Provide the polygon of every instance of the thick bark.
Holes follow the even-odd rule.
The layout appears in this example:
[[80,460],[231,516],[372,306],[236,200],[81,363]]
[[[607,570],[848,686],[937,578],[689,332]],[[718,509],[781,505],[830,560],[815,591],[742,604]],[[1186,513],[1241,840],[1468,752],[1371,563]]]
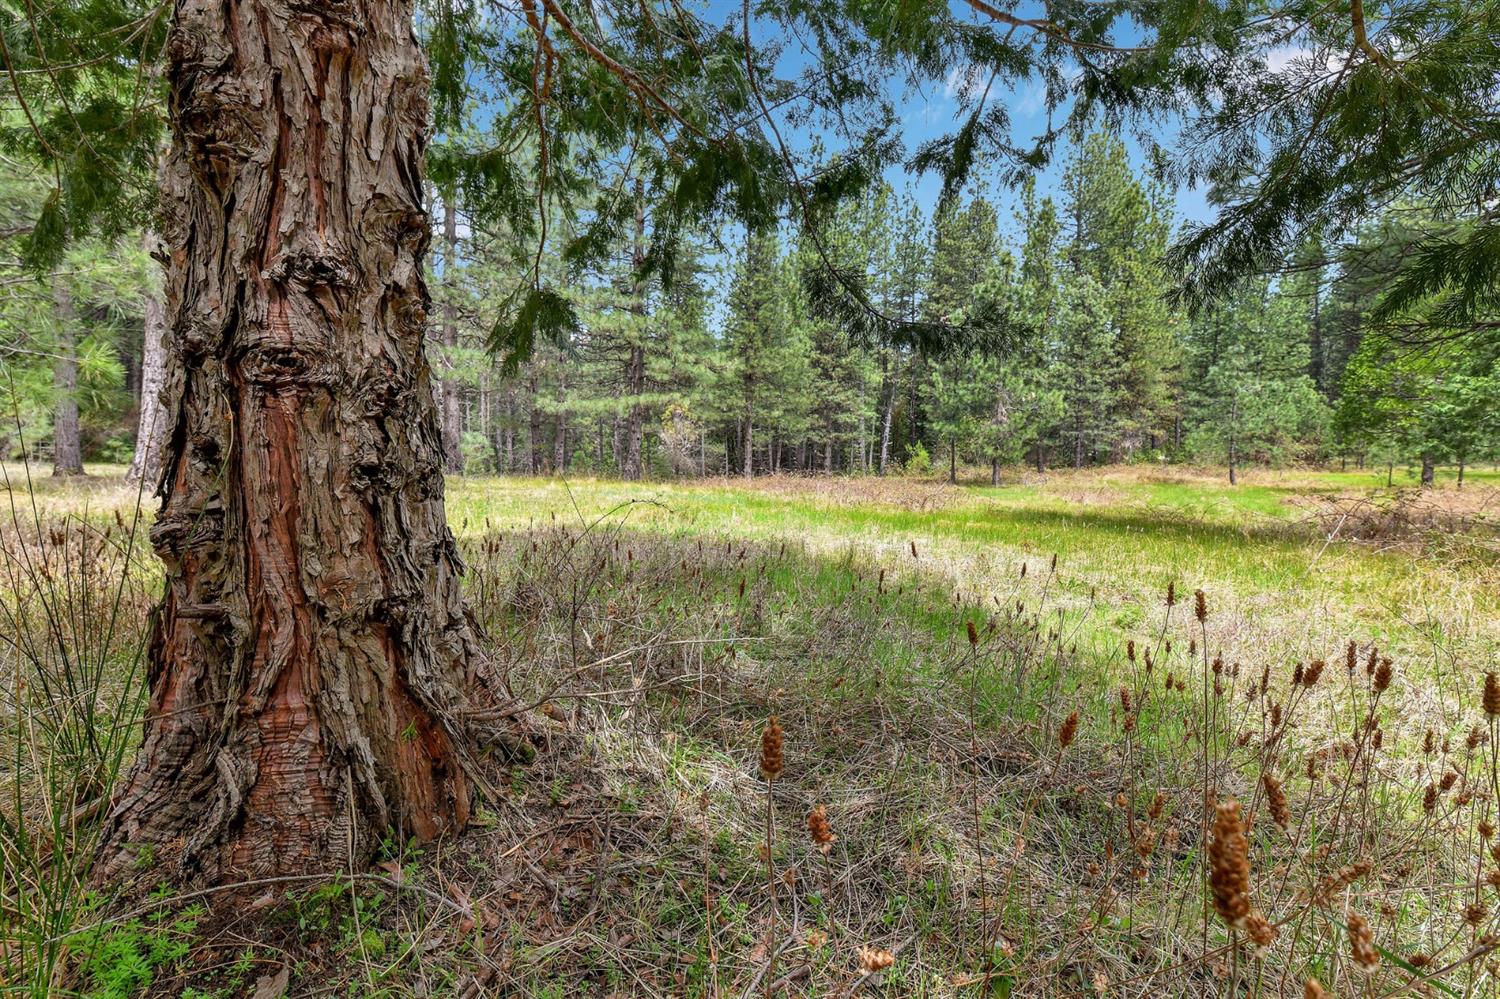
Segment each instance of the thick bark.
[[[144,295],[144,320],[138,429],[133,459],[127,474],[127,482],[131,484],[146,483],[156,487],[159,481],[168,426],[167,413],[161,397],[166,378],[165,334],[165,315],[160,293],[153,288]],[[156,254],[158,241],[154,233],[147,232],[144,239],[148,253]]]
[[502,707],[459,586],[460,558],[445,520],[439,419],[423,342],[430,302],[421,269],[430,236],[421,198],[427,80],[406,0],[361,0],[330,6],[176,0],[168,69],[173,142],[162,180],[165,225],[169,435],[161,507],[151,538],[165,568],[165,595],[153,627],[148,672],[150,694],[143,746],[109,813],[97,872],[105,880],[127,873],[144,847],[183,877],[211,881],[345,868],[365,860],[389,828],[426,840],[461,828],[471,813],[470,746],[495,738]]
[[[458,341],[456,308],[451,288],[442,308],[442,345],[445,349],[442,367],[444,375],[439,384],[442,411],[441,426],[445,471],[454,474],[462,474],[464,470],[464,458],[462,448],[461,386],[455,373],[452,352],[456,349]],[[444,278],[451,281],[451,270],[457,266],[457,214],[452,195],[443,198],[444,247]]]
[[992,457],[991,462],[991,485],[997,488],[1001,483],[1001,477],[1000,462],[998,457]]
[[1435,463],[1433,458],[1429,455],[1423,454],[1422,459],[1420,485],[1425,489],[1434,487],[1435,482]]
[[54,363],[53,476],[74,476],[83,474],[77,390],[78,365],[74,309],[70,292],[62,275],[53,275],[52,290],[56,337]]

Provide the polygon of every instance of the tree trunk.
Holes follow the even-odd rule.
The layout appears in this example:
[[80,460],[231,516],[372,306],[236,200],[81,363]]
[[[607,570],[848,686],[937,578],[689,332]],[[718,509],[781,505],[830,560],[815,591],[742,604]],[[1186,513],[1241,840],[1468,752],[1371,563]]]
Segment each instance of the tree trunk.
[[[633,481],[643,478],[642,443],[645,409],[640,400],[645,388],[645,351],[641,340],[646,312],[644,297],[645,287],[637,280],[632,289],[631,311],[638,317],[638,327],[631,332],[636,339],[630,345],[626,368],[626,391],[630,399],[625,432],[625,461],[622,477]],[[645,262],[643,181],[638,177],[634,183],[635,209],[632,249],[632,269],[638,272]]]
[[1000,463],[998,457],[992,457],[991,468],[991,484],[994,488],[1000,486],[1001,482]]
[[459,830],[470,817],[471,748],[506,736],[482,720],[502,705],[459,585],[461,562],[444,514],[440,425],[423,344],[429,301],[421,267],[430,236],[421,198],[428,83],[407,0],[357,0],[335,8],[249,0],[225,5],[177,0],[169,56],[173,144],[163,175],[164,243],[172,249],[166,284],[169,436],[162,508],[150,535],[164,566],[165,595],[152,628],[144,744],[106,819],[96,873],[104,881],[127,875],[148,850],[177,877],[211,881],[342,870],[365,861],[391,828],[423,840]]
[[453,353],[458,343],[456,311],[451,284],[451,270],[457,265],[457,214],[451,193],[443,197],[444,215],[444,280],[450,284],[442,310],[443,316],[442,333],[443,359],[442,368],[444,375],[439,384],[442,407],[442,443],[445,459],[445,470],[452,474],[462,474],[464,470],[464,458],[462,449],[461,386],[456,375]]
[[566,366],[560,371],[558,397],[559,408],[554,421],[553,450],[553,470],[556,475],[565,475],[567,467],[568,427],[566,412],[567,384]]
[[1459,458],[1457,468],[1457,479],[1456,488],[1461,489],[1463,485],[1466,466],[1465,459]]
[[742,446],[743,476],[747,479],[753,478],[753,406],[747,397],[742,424]]
[[1227,442],[1228,478],[1231,485],[1237,485],[1236,460],[1236,440],[1235,433],[1237,425],[1237,395],[1232,400],[1231,406],[1230,427]]
[[1423,454],[1422,459],[1420,484],[1422,489],[1428,489],[1433,488],[1435,481],[1435,463],[1433,458],[1429,455]]
[[54,274],[52,280],[54,323],[56,333],[54,371],[53,476],[72,476],[84,474],[81,457],[81,446],[77,392],[78,367],[75,318],[71,295],[64,276]]
[[895,387],[893,383],[887,396],[883,414],[877,474],[883,476],[887,473],[889,462],[895,395]]
[[628,355],[626,378],[626,391],[632,398],[626,417],[624,436],[623,478],[634,481],[643,477],[642,448],[644,417],[644,407],[637,401],[644,388],[644,350],[638,345],[632,345]]
[[[162,453],[168,426],[167,415],[161,397],[166,378],[165,337],[165,320],[160,293],[153,287],[144,294],[144,320],[138,428],[133,459],[126,478],[127,483],[134,485],[145,483],[156,489],[160,478]],[[143,238],[147,251],[154,256],[158,249],[158,240],[154,233],[147,232]]]
[[951,484],[956,484],[956,441],[950,439],[950,471],[949,480]]
[[538,378],[534,362],[528,383],[529,394],[528,435],[528,470],[531,475],[538,475],[542,472],[541,450],[542,415],[539,408],[538,389]]

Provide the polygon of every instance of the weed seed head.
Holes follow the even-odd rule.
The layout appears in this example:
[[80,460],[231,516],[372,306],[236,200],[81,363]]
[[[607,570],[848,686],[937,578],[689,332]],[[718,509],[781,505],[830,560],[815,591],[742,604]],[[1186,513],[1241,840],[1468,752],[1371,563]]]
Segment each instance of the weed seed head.
[[880,973],[890,968],[894,964],[895,956],[891,951],[872,947],[860,947],[858,953],[858,959],[861,970],[868,975]]
[[1367,974],[1372,974],[1380,968],[1380,956],[1373,943],[1373,934],[1371,928],[1364,918],[1352,912],[1348,918],[1348,927],[1350,938],[1351,955],[1356,966]]
[[807,825],[811,839],[820,852],[827,856],[830,852],[837,837],[832,831],[826,812],[826,807],[822,804],[817,804],[807,816]]
[[1069,747],[1075,738],[1079,721],[1078,711],[1074,710],[1064,721],[1058,732],[1058,740],[1061,750]]
[[1281,784],[1272,773],[1268,771],[1262,775],[1262,781],[1267,797],[1268,806],[1274,821],[1284,832],[1288,830],[1291,822],[1291,815],[1287,799]]
[[784,770],[784,733],[776,716],[772,715],[761,735],[760,771],[764,779],[768,782],[775,780]]

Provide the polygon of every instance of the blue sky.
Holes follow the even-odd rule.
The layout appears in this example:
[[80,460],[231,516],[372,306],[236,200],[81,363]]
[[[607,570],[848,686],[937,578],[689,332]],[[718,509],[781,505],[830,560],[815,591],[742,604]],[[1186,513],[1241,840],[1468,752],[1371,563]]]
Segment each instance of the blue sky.
[[[943,84],[930,86],[905,96],[898,106],[903,131],[909,151],[926,141],[952,132],[958,125],[959,104],[958,89],[966,85],[962,73],[954,70]],[[998,93],[992,91],[989,101],[1003,101],[1008,104],[1013,125],[1012,137],[1022,147],[1048,129],[1048,117],[1041,83],[1029,82],[1022,86]],[[1207,200],[1205,190],[1178,187],[1175,193],[1176,222],[1205,222],[1212,219],[1214,210]],[[923,206],[929,210],[937,200],[940,184],[935,176],[916,177],[896,167],[888,172],[887,179],[897,189],[909,187]],[[1070,149],[1061,143],[1052,162],[1037,176],[1039,192],[1052,193],[1059,187]],[[1146,159],[1140,144],[1134,136],[1127,133],[1121,136],[1136,167],[1144,171]],[[1010,203],[1010,193],[997,183],[991,183],[991,196],[1000,203],[1003,218]]]
[[[896,108],[908,156],[924,142],[952,133],[958,126],[962,90],[983,88],[986,80],[956,65],[943,81],[932,81],[920,87],[909,87],[902,81],[894,81],[887,93]],[[1040,80],[1028,80],[1009,87],[997,80],[987,99],[992,105],[1000,101],[1008,105],[1012,126],[1012,138],[1017,146],[1027,147],[1049,127],[1044,89]],[[776,72],[784,79],[796,78],[817,55],[795,38],[788,39],[765,17],[755,22],[760,42],[769,43],[779,40],[785,43]],[[910,190],[929,215],[938,198],[940,183],[935,175],[917,177],[897,167],[887,171],[887,181],[898,191]],[[1210,221],[1215,213],[1202,190],[1183,188],[1174,191],[1176,223]],[[1065,143],[1058,143],[1052,163],[1037,175],[1038,189],[1043,195],[1058,190],[1070,151]],[[987,187],[1003,218],[1008,218],[1013,194],[994,179]],[[805,149],[817,136],[787,128],[783,115],[777,115],[783,127],[783,137],[798,150]],[[1146,158],[1138,140],[1128,133],[1121,136],[1136,167],[1144,172]],[[710,0],[709,9],[719,17],[735,18],[740,10],[737,2],[724,6],[730,0]],[[1025,0],[1014,10],[1019,16],[1045,18],[1043,5]],[[1125,45],[1146,41],[1140,33],[1125,26],[1116,40]],[[1067,113],[1066,106],[1055,111],[1059,122]],[[837,142],[830,137],[825,144],[836,148]]]

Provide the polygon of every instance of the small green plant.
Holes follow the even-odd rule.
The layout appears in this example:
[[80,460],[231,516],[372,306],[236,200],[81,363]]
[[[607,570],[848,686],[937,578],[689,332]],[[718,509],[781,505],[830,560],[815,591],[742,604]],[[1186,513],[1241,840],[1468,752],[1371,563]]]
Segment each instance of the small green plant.
[[73,942],[78,972],[86,999],[131,999],[147,990],[160,974],[175,969],[189,953],[192,936],[204,911],[200,906],[192,906],[174,915],[163,907],[144,918],[115,923],[103,923],[77,934]]

